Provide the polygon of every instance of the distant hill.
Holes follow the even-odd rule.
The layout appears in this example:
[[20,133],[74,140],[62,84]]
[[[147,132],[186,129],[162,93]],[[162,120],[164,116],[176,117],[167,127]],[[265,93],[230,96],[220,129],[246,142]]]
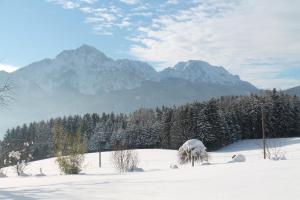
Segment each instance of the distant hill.
[[128,112],[141,107],[148,107],[176,105],[196,100],[206,100],[213,97],[218,97],[224,95],[246,95],[259,91],[254,86],[247,82],[243,81],[237,76],[231,74],[222,67],[213,66],[206,62],[193,60],[185,62],[180,62],[173,67],[159,72],[145,62],[123,59],[115,60],[107,56],[92,46],[84,45],[74,50],[67,50],[60,53],[53,59],[45,59],[31,64],[12,73],[0,72],[0,81],[9,79],[14,87],[14,101],[9,103],[9,107],[1,110],[0,117],[0,135],[3,135],[6,129],[16,125],[35,120],[47,119],[51,117],[73,114],[81,114],[89,112]]
[[300,86],[296,86],[298,87],[294,87],[286,90],[284,91],[291,95],[296,95],[300,97]]

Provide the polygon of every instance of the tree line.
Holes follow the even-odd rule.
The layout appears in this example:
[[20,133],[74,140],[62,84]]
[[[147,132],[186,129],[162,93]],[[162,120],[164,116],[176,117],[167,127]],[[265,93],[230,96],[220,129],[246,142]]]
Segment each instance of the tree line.
[[209,150],[215,150],[242,139],[254,139],[262,137],[262,115],[265,123],[265,130],[267,137],[271,138],[278,137],[293,137],[300,136],[300,99],[296,96],[291,96],[275,90],[267,91],[262,95],[253,94],[248,96],[227,96],[213,99],[203,102],[194,102],[179,106],[154,108],[142,108],[128,114],[118,113],[86,114],[82,116],[77,115],[54,118],[47,121],[34,122],[13,128],[8,130],[0,144],[0,167],[4,165],[10,151],[24,151],[24,144],[28,144],[26,150],[22,155],[31,155],[34,161],[55,156],[55,145],[53,131],[56,123],[61,124],[66,131],[71,134],[79,134],[85,143],[88,152],[94,152],[99,150],[106,151],[111,150],[116,145],[125,145],[130,148],[153,148],[178,149],[187,139],[200,139]]

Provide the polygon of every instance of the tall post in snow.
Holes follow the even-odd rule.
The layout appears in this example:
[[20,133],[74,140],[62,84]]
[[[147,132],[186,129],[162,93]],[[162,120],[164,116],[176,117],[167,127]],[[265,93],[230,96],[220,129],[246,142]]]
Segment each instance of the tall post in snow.
[[101,155],[101,143],[99,140],[99,148],[98,146],[99,150],[99,167],[101,168],[102,163],[100,162],[102,161],[101,158],[102,160]]
[[192,167],[194,167],[194,156],[192,154]]

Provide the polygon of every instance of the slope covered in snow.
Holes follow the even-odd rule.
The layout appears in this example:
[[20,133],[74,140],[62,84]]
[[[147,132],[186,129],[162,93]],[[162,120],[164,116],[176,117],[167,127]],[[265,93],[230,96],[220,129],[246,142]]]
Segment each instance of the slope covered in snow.
[[[9,177],[0,179],[0,199],[34,200],[35,199],[107,199],[118,200],[124,199],[139,200],[194,199],[251,200],[255,199],[274,200],[288,199],[293,200],[299,199],[300,193],[299,189],[300,181],[300,175],[299,171],[300,161],[300,138],[273,139],[272,143],[281,145],[281,150],[286,152],[286,160],[275,161],[262,159],[262,150],[259,148],[261,141],[257,140],[246,140],[230,145],[219,151],[210,153],[210,165],[197,165],[193,168],[189,165],[183,166],[179,166],[179,169],[169,169],[170,163],[176,163],[177,159],[177,151],[171,150],[138,150],[141,161],[140,166],[146,171],[131,173],[119,174],[112,168],[110,160],[110,152],[103,153],[103,167],[98,169],[98,153],[86,154],[85,170],[79,175],[60,175],[53,158],[34,162],[28,166],[27,173],[35,174],[39,173],[39,168],[43,167],[43,172],[48,176],[42,177],[16,177],[11,169],[5,169]],[[231,156],[238,153],[245,155],[247,159],[246,162],[238,163],[227,163],[231,160]]]
[[195,83],[216,84],[230,86],[244,86],[245,93],[254,91],[257,89],[249,83],[243,81],[237,76],[231,74],[222,67],[213,66],[206,62],[193,60],[186,62],[180,62],[171,68],[158,72],[151,66],[144,62],[125,59],[121,59],[115,60],[106,56],[105,54],[93,47],[88,45],[83,45],[78,48],[73,50],[64,50],[53,59],[45,59],[31,64],[9,74],[9,77],[18,88],[27,91],[31,91],[34,86],[38,87],[44,91],[50,93],[56,90],[67,89],[72,89],[84,95],[94,95],[103,92],[108,92],[128,89],[132,89],[140,87],[144,81],[158,81],[168,78],[178,78]]
[[168,68],[164,70],[161,72],[163,78],[164,77],[172,77],[181,78],[195,82],[204,82],[220,84],[238,84],[242,83],[238,76],[233,75],[231,74],[226,70],[222,67],[213,66],[206,62],[202,61],[194,60],[189,60],[191,61],[184,62],[180,62],[173,67],[172,68]]
[[149,65],[143,62],[126,60],[113,60],[92,46],[84,45],[74,50],[64,50],[53,59],[45,59],[41,61],[33,63],[11,74],[12,81],[18,86],[22,86],[22,90],[31,90],[33,85],[37,85],[44,91],[51,93],[56,90],[71,89],[86,95],[94,95],[100,92],[104,92],[126,89],[131,89],[140,86],[143,81],[148,80],[157,80],[156,76],[157,72]]

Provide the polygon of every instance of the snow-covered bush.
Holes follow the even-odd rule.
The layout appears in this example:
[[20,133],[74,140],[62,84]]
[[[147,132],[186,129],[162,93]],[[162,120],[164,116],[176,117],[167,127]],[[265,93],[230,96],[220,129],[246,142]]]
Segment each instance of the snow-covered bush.
[[[283,151],[281,142],[279,141],[281,140],[267,139],[266,138],[265,148],[266,158],[272,160],[286,160],[286,153],[287,152]],[[263,149],[263,144],[259,144],[259,146]],[[264,153],[263,151],[261,152]]]
[[125,172],[132,172],[138,169],[139,159],[138,153],[137,152],[133,150],[129,150],[124,146],[117,146],[115,151],[112,151],[112,155],[111,155],[113,167],[114,166],[120,173]]
[[194,166],[194,162],[200,161],[201,162],[205,161],[208,162],[208,153],[206,152],[206,148],[203,143],[199,140],[195,139],[191,139],[191,140],[186,141],[179,149],[178,155],[180,164],[192,163],[192,166]]
[[232,158],[233,159],[229,162],[245,162],[246,161],[246,157],[242,154],[236,154],[238,155],[233,155]]
[[27,166],[29,161],[32,160],[33,156],[32,158],[31,154],[28,154],[27,158],[22,158],[22,153],[19,151],[10,151],[8,155],[9,159],[9,163],[16,163],[15,167],[14,165],[15,170],[19,177],[20,176],[26,176],[28,175],[24,173],[25,169]]
[[7,177],[3,170],[1,168],[0,170],[0,178],[4,178]]
[[268,159],[273,160],[286,160],[286,155],[285,157],[286,152],[282,150],[282,146],[280,142],[277,142],[273,140],[268,140],[266,143],[266,155]]
[[178,169],[178,166],[175,164],[171,163],[170,166],[171,169]]

